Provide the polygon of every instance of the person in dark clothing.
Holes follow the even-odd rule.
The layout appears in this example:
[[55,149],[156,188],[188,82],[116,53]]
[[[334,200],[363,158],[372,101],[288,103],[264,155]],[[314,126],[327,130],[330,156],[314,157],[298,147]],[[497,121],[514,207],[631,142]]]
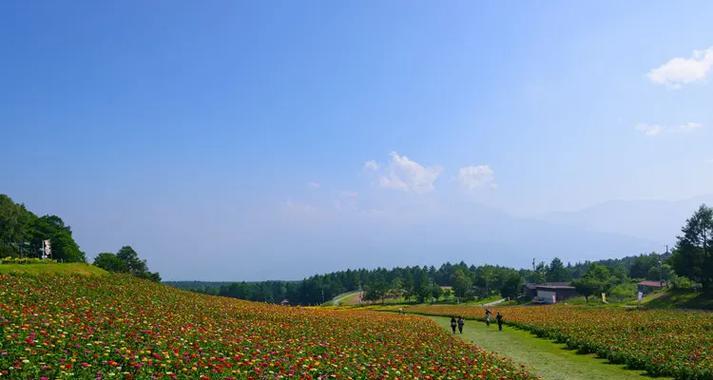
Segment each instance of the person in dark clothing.
[[462,334],[463,332],[464,320],[463,318],[459,316],[457,321],[459,333]]
[[485,312],[485,318],[486,326],[488,326],[489,327],[491,319],[492,313],[489,309],[486,309]]
[[452,329],[453,334],[455,334],[457,323],[455,317],[452,317],[450,321],[450,325]]
[[496,319],[498,326],[499,331],[502,331],[503,319],[503,317],[500,312],[497,312]]

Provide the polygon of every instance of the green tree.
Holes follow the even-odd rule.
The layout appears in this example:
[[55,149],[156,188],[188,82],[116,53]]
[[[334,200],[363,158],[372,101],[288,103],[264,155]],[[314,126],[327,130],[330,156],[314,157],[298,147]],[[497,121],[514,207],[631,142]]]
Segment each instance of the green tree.
[[379,280],[366,286],[363,298],[364,300],[373,301],[381,300],[383,304],[388,288],[388,287],[384,281]]
[[600,264],[593,263],[589,267],[582,278],[574,281],[573,284],[577,291],[579,293],[585,296],[585,301],[588,302],[590,296],[607,292],[610,287],[611,287],[612,283],[611,275],[607,267]]
[[678,275],[685,276],[695,281],[703,283],[704,287],[709,290],[713,284],[713,251],[711,247],[713,244],[713,210],[704,204],[687,220],[685,225],[682,229],[683,235],[678,237],[677,245],[670,259],[670,263]]
[[571,275],[562,262],[559,258],[554,258],[546,269],[546,282],[563,282],[571,280]]
[[472,287],[472,281],[470,277],[463,269],[457,268],[453,273],[451,280],[452,288],[455,295],[459,301],[467,296]]
[[634,258],[633,262],[629,270],[629,277],[639,279],[647,278],[649,273],[652,268],[657,268],[659,259],[660,259],[659,255],[655,253],[652,253],[648,255],[641,255]]
[[0,257],[15,256],[20,255],[23,243],[28,239],[28,225],[33,218],[37,218],[31,212],[27,211],[23,205],[17,204],[8,196],[4,194],[0,194]]
[[39,218],[36,218],[31,221],[29,226],[31,239],[31,247],[34,252],[39,252],[42,245],[42,240],[50,240],[51,248],[52,258],[59,261],[68,262],[86,262],[86,257],[72,237],[71,227],[64,224],[63,220],[59,216],[53,215],[46,215]]
[[431,287],[431,296],[436,300],[440,299],[440,298],[443,294],[443,290],[439,285],[434,283]]
[[503,278],[499,291],[502,297],[512,299],[517,298],[520,293],[523,282],[522,277],[515,270],[510,270],[504,273]]
[[127,268],[129,273],[136,275],[143,273],[148,271],[147,265],[145,260],[140,259],[137,252],[130,246],[123,246],[116,254],[117,258],[124,262]]
[[129,272],[128,268],[123,260],[119,258],[116,254],[108,252],[104,252],[97,255],[94,260],[92,264],[96,266],[111,272]]
[[539,262],[536,266],[533,259],[533,266],[532,270],[528,274],[526,278],[528,282],[537,284],[547,282],[547,275],[548,269],[547,265],[543,262]]
[[673,276],[673,270],[671,266],[666,263],[662,263],[661,265],[657,265],[650,268],[645,279],[657,281],[660,280],[665,281],[669,281]]
[[160,282],[161,278],[158,272],[150,272],[145,260],[140,259],[138,254],[131,246],[124,246],[115,254],[105,252],[98,255],[94,261],[94,265],[98,266],[106,270],[114,272],[122,272],[129,273],[137,277],[151,280],[152,281]]
[[419,270],[418,274],[413,278],[415,279],[414,284],[415,289],[414,290],[418,303],[422,303],[431,297],[432,291],[432,283],[426,272],[427,271]]

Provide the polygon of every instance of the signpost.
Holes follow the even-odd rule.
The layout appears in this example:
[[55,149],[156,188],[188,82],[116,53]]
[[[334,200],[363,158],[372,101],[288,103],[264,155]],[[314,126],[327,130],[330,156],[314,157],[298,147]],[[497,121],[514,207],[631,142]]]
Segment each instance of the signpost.
[[51,257],[51,245],[50,240],[43,240],[42,243],[42,248],[41,250],[42,254],[41,258],[43,259],[47,259]]

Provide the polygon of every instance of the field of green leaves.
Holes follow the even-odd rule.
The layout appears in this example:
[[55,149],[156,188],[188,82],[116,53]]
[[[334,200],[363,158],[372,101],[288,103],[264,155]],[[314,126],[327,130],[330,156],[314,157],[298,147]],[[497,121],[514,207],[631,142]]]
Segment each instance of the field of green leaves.
[[86,276],[70,275],[14,275],[0,275],[0,378],[42,379],[69,378],[105,379],[109,378],[142,379],[178,378],[259,379],[525,379],[533,378],[524,369],[515,367],[507,361],[451,336],[431,321],[423,318],[365,311],[324,310],[270,305],[191,293],[123,275]]
[[[492,313],[501,312],[507,324],[529,330],[539,336],[550,338],[586,353],[595,353],[615,363],[626,364],[632,368],[645,370],[652,375],[671,376],[682,379],[713,379],[713,313],[700,311],[664,310],[629,310],[621,308],[597,308],[558,305],[552,306],[491,307]],[[485,310],[481,307],[434,305],[430,306],[413,306],[406,308],[408,312],[432,315],[461,315],[470,319],[483,319]]]

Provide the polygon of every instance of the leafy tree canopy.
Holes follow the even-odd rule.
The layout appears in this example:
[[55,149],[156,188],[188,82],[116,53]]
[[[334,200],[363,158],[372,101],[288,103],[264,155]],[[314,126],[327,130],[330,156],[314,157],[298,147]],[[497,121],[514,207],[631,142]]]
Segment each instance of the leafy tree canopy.
[[682,230],[682,235],[678,237],[676,247],[669,261],[676,273],[702,283],[706,288],[710,289],[713,285],[713,250],[711,247],[713,244],[713,210],[704,204],[687,220]]

